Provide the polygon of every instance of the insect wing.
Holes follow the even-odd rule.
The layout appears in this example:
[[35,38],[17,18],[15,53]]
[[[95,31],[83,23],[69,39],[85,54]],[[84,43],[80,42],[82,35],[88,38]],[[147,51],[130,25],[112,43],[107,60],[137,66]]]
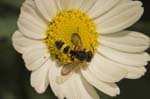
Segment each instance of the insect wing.
[[82,42],[80,37],[77,33],[73,33],[75,34],[72,34],[71,41],[75,46],[82,48],[83,47]]
[[79,63],[78,62],[76,63],[71,63],[63,65],[61,72],[61,73],[63,76],[67,75],[73,71],[78,67],[79,67]]

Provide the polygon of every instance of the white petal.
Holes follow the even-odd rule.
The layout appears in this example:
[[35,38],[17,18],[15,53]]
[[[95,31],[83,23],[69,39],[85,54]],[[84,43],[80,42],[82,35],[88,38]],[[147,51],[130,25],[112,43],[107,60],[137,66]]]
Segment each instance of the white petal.
[[45,63],[48,59],[50,55],[48,52],[47,47],[43,44],[39,45],[35,45],[34,47],[34,45],[31,47],[27,48],[25,52],[23,54],[23,58],[25,62],[25,64],[27,68],[28,69],[32,71],[38,68]]
[[132,25],[139,20],[139,19],[142,15],[144,10],[143,11],[142,3],[139,1],[131,1],[133,2],[128,2],[121,4],[110,11],[104,15],[95,20],[95,22],[97,26],[97,32],[102,33],[100,34],[105,34],[117,32],[126,28],[127,28]]
[[99,52],[105,56],[106,57],[113,61],[123,64],[136,66],[140,66],[147,65],[147,61],[149,61],[150,59],[149,55],[148,54],[144,52],[140,53],[126,53],[115,50],[111,48],[106,47],[102,45],[97,48],[98,52]]
[[112,83],[113,82],[117,82],[124,78],[135,79],[139,78],[145,74],[146,70],[144,66],[137,67],[129,65],[120,64],[116,62],[114,62],[108,59],[101,55],[96,54],[91,62],[91,64],[85,69],[81,71],[84,73],[92,74],[95,78],[97,78],[99,80],[106,82]]
[[127,67],[123,67],[128,71],[128,75],[124,78],[133,79],[137,79],[143,76],[144,76],[145,72],[146,72],[146,68],[144,66],[142,67],[137,67],[129,66],[125,66]]
[[87,72],[84,72],[84,70],[82,70],[82,73],[84,77],[85,77],[88,82],[101,91],[111,96],[115,96],[121,93],[120,92],[120,91],[117,85],[113,83],[107,83],[100,80],[95,77],[94,75]]
[[62,9],[67,10],[76,9],[80,8],[81,5],[84,0],[60,0],[60,3],[62,7]]
[[94,4],[95,2],[96,4],[96,0],[83,0],[83,1],[81,5],[80,10],[83,12],[87,12],[89,9],[90,11],[90,9]]
[[84,80],[80,74],[79,72],[79,74],[77,73],[78,74],[75,73],[70,76],[66,81],[62,83],[58,83],[57,80],[60,75],[60,70],[62,69],[56,66],[52,65],[50,69],[49,76],[50,84],[52,88],[52,89],[55,94],[59,99],[63,99],[65,97],[68,99],[99,99],[99,98],[94,88],[88,84],[86,80]]
[[58,10],[58,9],[57,5],[56,0],[35,0],[36,5],[38,9],[45,18],[47,21],[51,21],[52,18],[57,14]]
[[123,31],[113,34],[105,35],[101,35],[99,39],[99,43],[108,47],[110,47],[114,49],[127,52],[131,52],[135,53],[138,52],[142,52],[149,48],[150,44],[150,40],[149,37],[148,37],[145,35],[144,34],[132,31]]
[[36,91],[41,94],[41,93],[45,92],[46,89],[49,83],[48,74],[50,66],[50,65],[53,63],[49,60],[45,62],[42,67],[41,67],[35,71],[34,70],[31,74],[31,84],[33,88],[35,88]]
[[94,76],[98,79],[105,82],[117,82],[121,80],[125,77],[126,77],[127,73],[127,70],[121,67],[122,65],[115,62],[109,60],[102,56],[103,55],[96,54],[87,68],[84,72],[86,72],[90,74],[94,74],[92,75]]
[[120,4],[123,3],[132,1],[134,0],[121,0],[120,3]]
[[65,96],[64,97],[63,92],[60,86],[57,82],[56,80],[59,75],[60,75],[59,70],[60,72],[60,68],[56,65],[58,64],[54,63],[50,66],[49,75],[49,80],[51,88],[54,93],[59,99],[63,99]]
[[34,45],[39,45],[43,43],[41,40],[37,40],[31,39],[26,37],[18,31],[17,31],[13,34],[12,39],[14,48],[20,53],[21,53],[25,52],[28,47],[32,47]]
[[89,16],[93,19],[97,17],[102,15],[103,14],[108,11],[117,4],[120,0],[96,0],[96,3],[93,5],[91,9],[90,8],[88,12],[87,12]]
[[36,8],[34,2],[31,0],[26,0],[21,9],[21,13],[19,17],[18,22],[19,31],[25,35],[26,36],[30,38],[37,39],[42,39],[46,37],[45,32],[46,32],[47,24],[42,18],[40,14],[36,11]]

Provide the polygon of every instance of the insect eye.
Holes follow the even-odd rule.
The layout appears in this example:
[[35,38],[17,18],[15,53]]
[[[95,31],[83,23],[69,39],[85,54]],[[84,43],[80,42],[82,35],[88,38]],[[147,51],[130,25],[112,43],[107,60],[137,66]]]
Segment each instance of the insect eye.
[[88,51],[87,54],[87,60],[86,58],[87,62],[90,62],[93,56],[92,52],[90,51]]
[[87,57],[86,52],[82,51],[80,51],[77,53],[77,57],[75,58],[77,58],[81,61],[84,61],[86,58]]

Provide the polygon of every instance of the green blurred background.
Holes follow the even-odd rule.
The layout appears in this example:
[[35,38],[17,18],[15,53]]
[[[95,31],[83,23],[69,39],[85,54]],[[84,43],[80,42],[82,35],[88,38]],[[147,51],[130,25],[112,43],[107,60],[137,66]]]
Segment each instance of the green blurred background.
[[[16,24],[20,11],[20,7],[23,1],[24,0],[0,0],[0,99],[57,99],[54,95],[50,88],[43,94],[41,95],[37,94],[31,86],[30,83],[30,73],[25,67],[22,59],[20,54],[17,53],[13,48],[11,42],[11,37],[13,33],[17,28]],[[125,79],[118,83],[119,86],[121,90],[121,94],[118,96],[113,98],[106,95],[98,91],[101,97],[101,99],[150,99],[150,69],[148,65],[147,67],[148,71],[145,76],[137,80],[129,80]],[[150,8],[149,4],[150,4],[148,0],[143,0],[145,9],[145,11],[144,15],[140,21],[132,27],[129,29],[134,30],[136,30],[145,33],[145,34],[150,36],[149,31],[150,33],[150,17],[149,12]]]

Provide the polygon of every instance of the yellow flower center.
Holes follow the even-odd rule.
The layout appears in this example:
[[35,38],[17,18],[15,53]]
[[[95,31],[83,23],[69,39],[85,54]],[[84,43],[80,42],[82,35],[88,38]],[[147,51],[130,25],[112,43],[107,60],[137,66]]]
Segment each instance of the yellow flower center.
[[53,18],[51,22],[49,22],[48,27],[46,33],[47,37],[44,41],[48,47],[50,53],[53,59],[58,59],[58,61],[62,64],[71,63],[76,61],[77,62],[90,62],[92,58],[94,55],[96,48],[98,44],[97,40],[98,36],[98,34],[96,31],[96,27],[92,20],[86,14],[81,12],[78,10],[73,9],[68,11],[63,11],[59,13]]

